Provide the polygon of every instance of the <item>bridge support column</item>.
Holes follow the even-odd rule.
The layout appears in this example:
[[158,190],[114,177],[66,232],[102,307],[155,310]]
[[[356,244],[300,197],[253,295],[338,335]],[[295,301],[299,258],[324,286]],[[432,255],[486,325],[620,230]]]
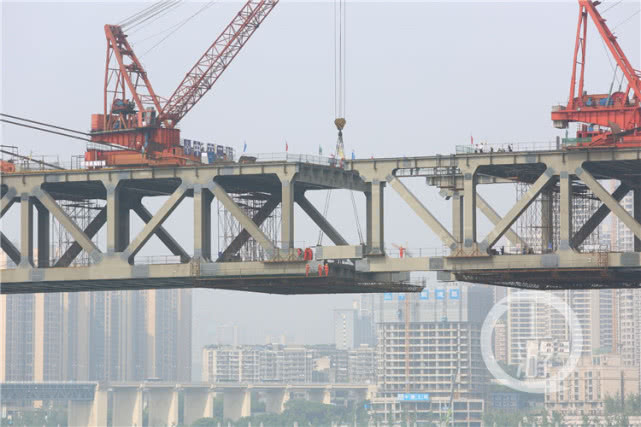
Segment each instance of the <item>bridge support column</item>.
[[477,241],[476,230],[476,169],[471,169],[464,172],[464,186],[463,209],[463,214],[464,218],[463,225],[463,238],[464,248],[469,249],[473,249]]
[[572,181],[571,177],[567,171],[561,171],[559,183],[560,189],[560,250],[571,250],[572,232],[572,203],[573,199],[572,188]]
[[178,425],[178,410],[179,390],[172,387],[159,387],[157,388],[147,388],[148,408],[149,417],[148,422],[149,425]]
[[129,206],[124,196],[122,187],[118,182],[114,185],[105,185],[107,193],[107,253],[112,254],[123,251],[129,243],[130,235]]
[[20,266],[27,267],[33,266],[33,203],[28,194],[23,194],[21,197],[21,221],[20,236],[21,240],[20,245]]
[[138,386],[124,389],[119,387],[113,392],[112,421],[112,426],[142,426],[143,404],[143,392]]
[[370,255],[381,255],[385,253],[384,246],[384,189],[385,183],[375,179],[370,184],[370,191],[365,193],[366,198],[367,222],[367,242]]
[[324,388],[322,389],[310,389],[308,392],[308,399],[311,401],[326,404],[331,404],[331,392],[330,388]]
[[50,259],[50,215],[48,210],[40,203],[36,201],[35,205],[37,210],[37,238],[38,258],[37,266],[40,268],[44,268],[49,267]]
[[286,388],[278,389],[265,391],[264,393],[266,409],[266,412],[279,414],[284,411],[286,402],[290,400],[290,391]]
[[96,389],[93,401],[69,401],[68,408],[68,425],[71,427],[94,426],[107,426],[108,402],[108,391]]
[[[634,219],[639,223],[641,223],[641,188],[638,187],[633,190],[633,207]],[[634,252],[641,252],[641,238],[635,235],[634,240]]]
[[243,417],[247,417],[251,415],[251,391],[247,388],[239,388],[237,389],[225,389],[224,394],[224,405],[223,414],[224,418],[228,418],[235,421]]
[[206,261],[211,261],[211,205],[213,197],[209,190],[199,185],[194,185],[194,200],[194,259],[200,258]]
[[280,177],[281,181],[281,250],[283,255],[291,253],[294,248],[294,179],[292,178]]
[[553,212],[553,195],[551,190],[545,190],[541,192],[541,245],[543,253],[554,251],[553,245],[554,240],[553,235],[554,235]]
[[214,393],[208,390],[185,388],[184,392],[183,418],[182,425],[190,425],[200,418],[210,418],[214,417],[213,409]]

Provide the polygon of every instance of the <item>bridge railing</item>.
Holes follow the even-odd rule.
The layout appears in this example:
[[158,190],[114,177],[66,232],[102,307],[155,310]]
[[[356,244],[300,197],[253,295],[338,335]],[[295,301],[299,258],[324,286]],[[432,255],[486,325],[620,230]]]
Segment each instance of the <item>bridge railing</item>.
[[344,167],[345,163],[345,160],[338,159],[334,157],[327,157],[320,155],[298,154],[294,154],[286,152],[275,152],[273,153],[243,153],[240,160],[242,163],[242,157],[251,158],[255,158],[257,162],[293,162],[314,164],[323,166]]
[[495,143],[490,144],[486,143],[480,143],[465,145],[456,145],[456,154],[465,154],[486,153],[495,152],[493,153],[514,152],[547,151],[563,150],[564,146],[560,140],[554,140],[552,141],[524,142],[517,142]]

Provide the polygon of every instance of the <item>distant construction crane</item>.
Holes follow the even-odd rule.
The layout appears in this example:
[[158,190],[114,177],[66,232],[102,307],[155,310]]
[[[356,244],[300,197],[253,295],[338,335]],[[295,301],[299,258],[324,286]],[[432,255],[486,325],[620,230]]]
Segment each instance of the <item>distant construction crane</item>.
[[[605,147],[641,147],[641,72],[633,68],[620,46],[596,7],[601,2],[588,0],[579,0],[579,16],[577,28],[570,91],[567,106],[554,106],[551,116],[555,127],[565,130],[570,122],[584,123],[577,132],[576,144],[567,148],[582,147],[592,148]],[[620,69],[628,84],[625,92],[620,90],[613,92],[614,78],[608,94],[589,94],[584,91],[584,76],[586,61],[586,42],[588,14],[591,17],[605,45],[616,61],[615,78],[617,69]]]
[[[185,152],[180,143],[180,131],[176,127],[180,121],[212,87],[256,30],[277,4],[279,0],[248,0],[223,31],[188,72],[169,99],[165,100],[158,96],[154,90],[147,74],[131,46],[121,25],[104,25],[107,42],[103,114],[92,114],[91,127],[91,139],[96,142],[113,144],[126,149],[108,151],[103,149],[89,148],[85,157],[89,162],[102,162],[107,166],[164,165],[182,165],[200,163],[200,157]],[[131,18],[136,20],[149,19],[144,11]]]

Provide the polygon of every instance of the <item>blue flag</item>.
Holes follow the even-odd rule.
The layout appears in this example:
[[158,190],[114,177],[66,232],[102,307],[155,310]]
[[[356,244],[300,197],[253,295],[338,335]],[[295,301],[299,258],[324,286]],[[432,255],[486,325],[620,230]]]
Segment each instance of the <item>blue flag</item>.
[[355,154],[354,150],[352,150],[351,157],[352,160],[355,160]]
[[247,147],[247,143],[245,141],[244,143],[243,152],[246,152]]

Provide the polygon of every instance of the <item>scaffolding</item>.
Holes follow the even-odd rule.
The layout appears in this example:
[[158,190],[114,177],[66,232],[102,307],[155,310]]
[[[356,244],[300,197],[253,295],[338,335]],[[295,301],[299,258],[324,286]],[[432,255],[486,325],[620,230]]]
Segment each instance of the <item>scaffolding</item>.
[[[60,201],[59,203],[61,208],[80,229],[85,230],[100,212],[104,206],[104,201],[102,202],[95,200],[82,200],[80,201]],[[51,265],[54,265],[71,246],[75,242],[75,238],[71,234],[53,215],[51,218],[51,239],[50,252],[53,259]],[[84,249],[83,249],[69,266],[87,266],[94,262]],[[92,239],[97,245],[99,242],[99,232]]]
[[[532,203],[523,213],[516,222],[515,227],[518,234],[527,243],[527,249],[537,253],[553,252],[559,249],[560,241],[560,195],[558,187],[552,187],[538,195]],[[573,183],[572,192],[572,216],[573,234],[580,230],[581,228],[597,210],[601,204],[600,200],[584,185]],[[606,251],[600,236],[600,227],[597,227],[577,249],[581,252],[595,252]],[[526,183],[516,183],[516,195],[517,201],[524,197],[531,185]],[[549,236],[550,242],[546,245],[546,235]],[[546,215],[552,220],[543,220]]]
[[[229,211],[219,202],[217,202],[218,216],[218,254],[220,258],[223,252],[242,231],[243,227]],[[244,192],[242,193],[230,193],[230,196],[233,200],[244,212],[249,218],[254,218],[257,214],[273,196],[271,194],[260,192]],[[230,255],[229,261],[266,261],[268,257],[263,248],[254,238],[250,236],[246,243],[235,253]],[[277,206],[259,226],[262,231],[271,241],[277,243],[280,229],[281,215],[280,206]]]

